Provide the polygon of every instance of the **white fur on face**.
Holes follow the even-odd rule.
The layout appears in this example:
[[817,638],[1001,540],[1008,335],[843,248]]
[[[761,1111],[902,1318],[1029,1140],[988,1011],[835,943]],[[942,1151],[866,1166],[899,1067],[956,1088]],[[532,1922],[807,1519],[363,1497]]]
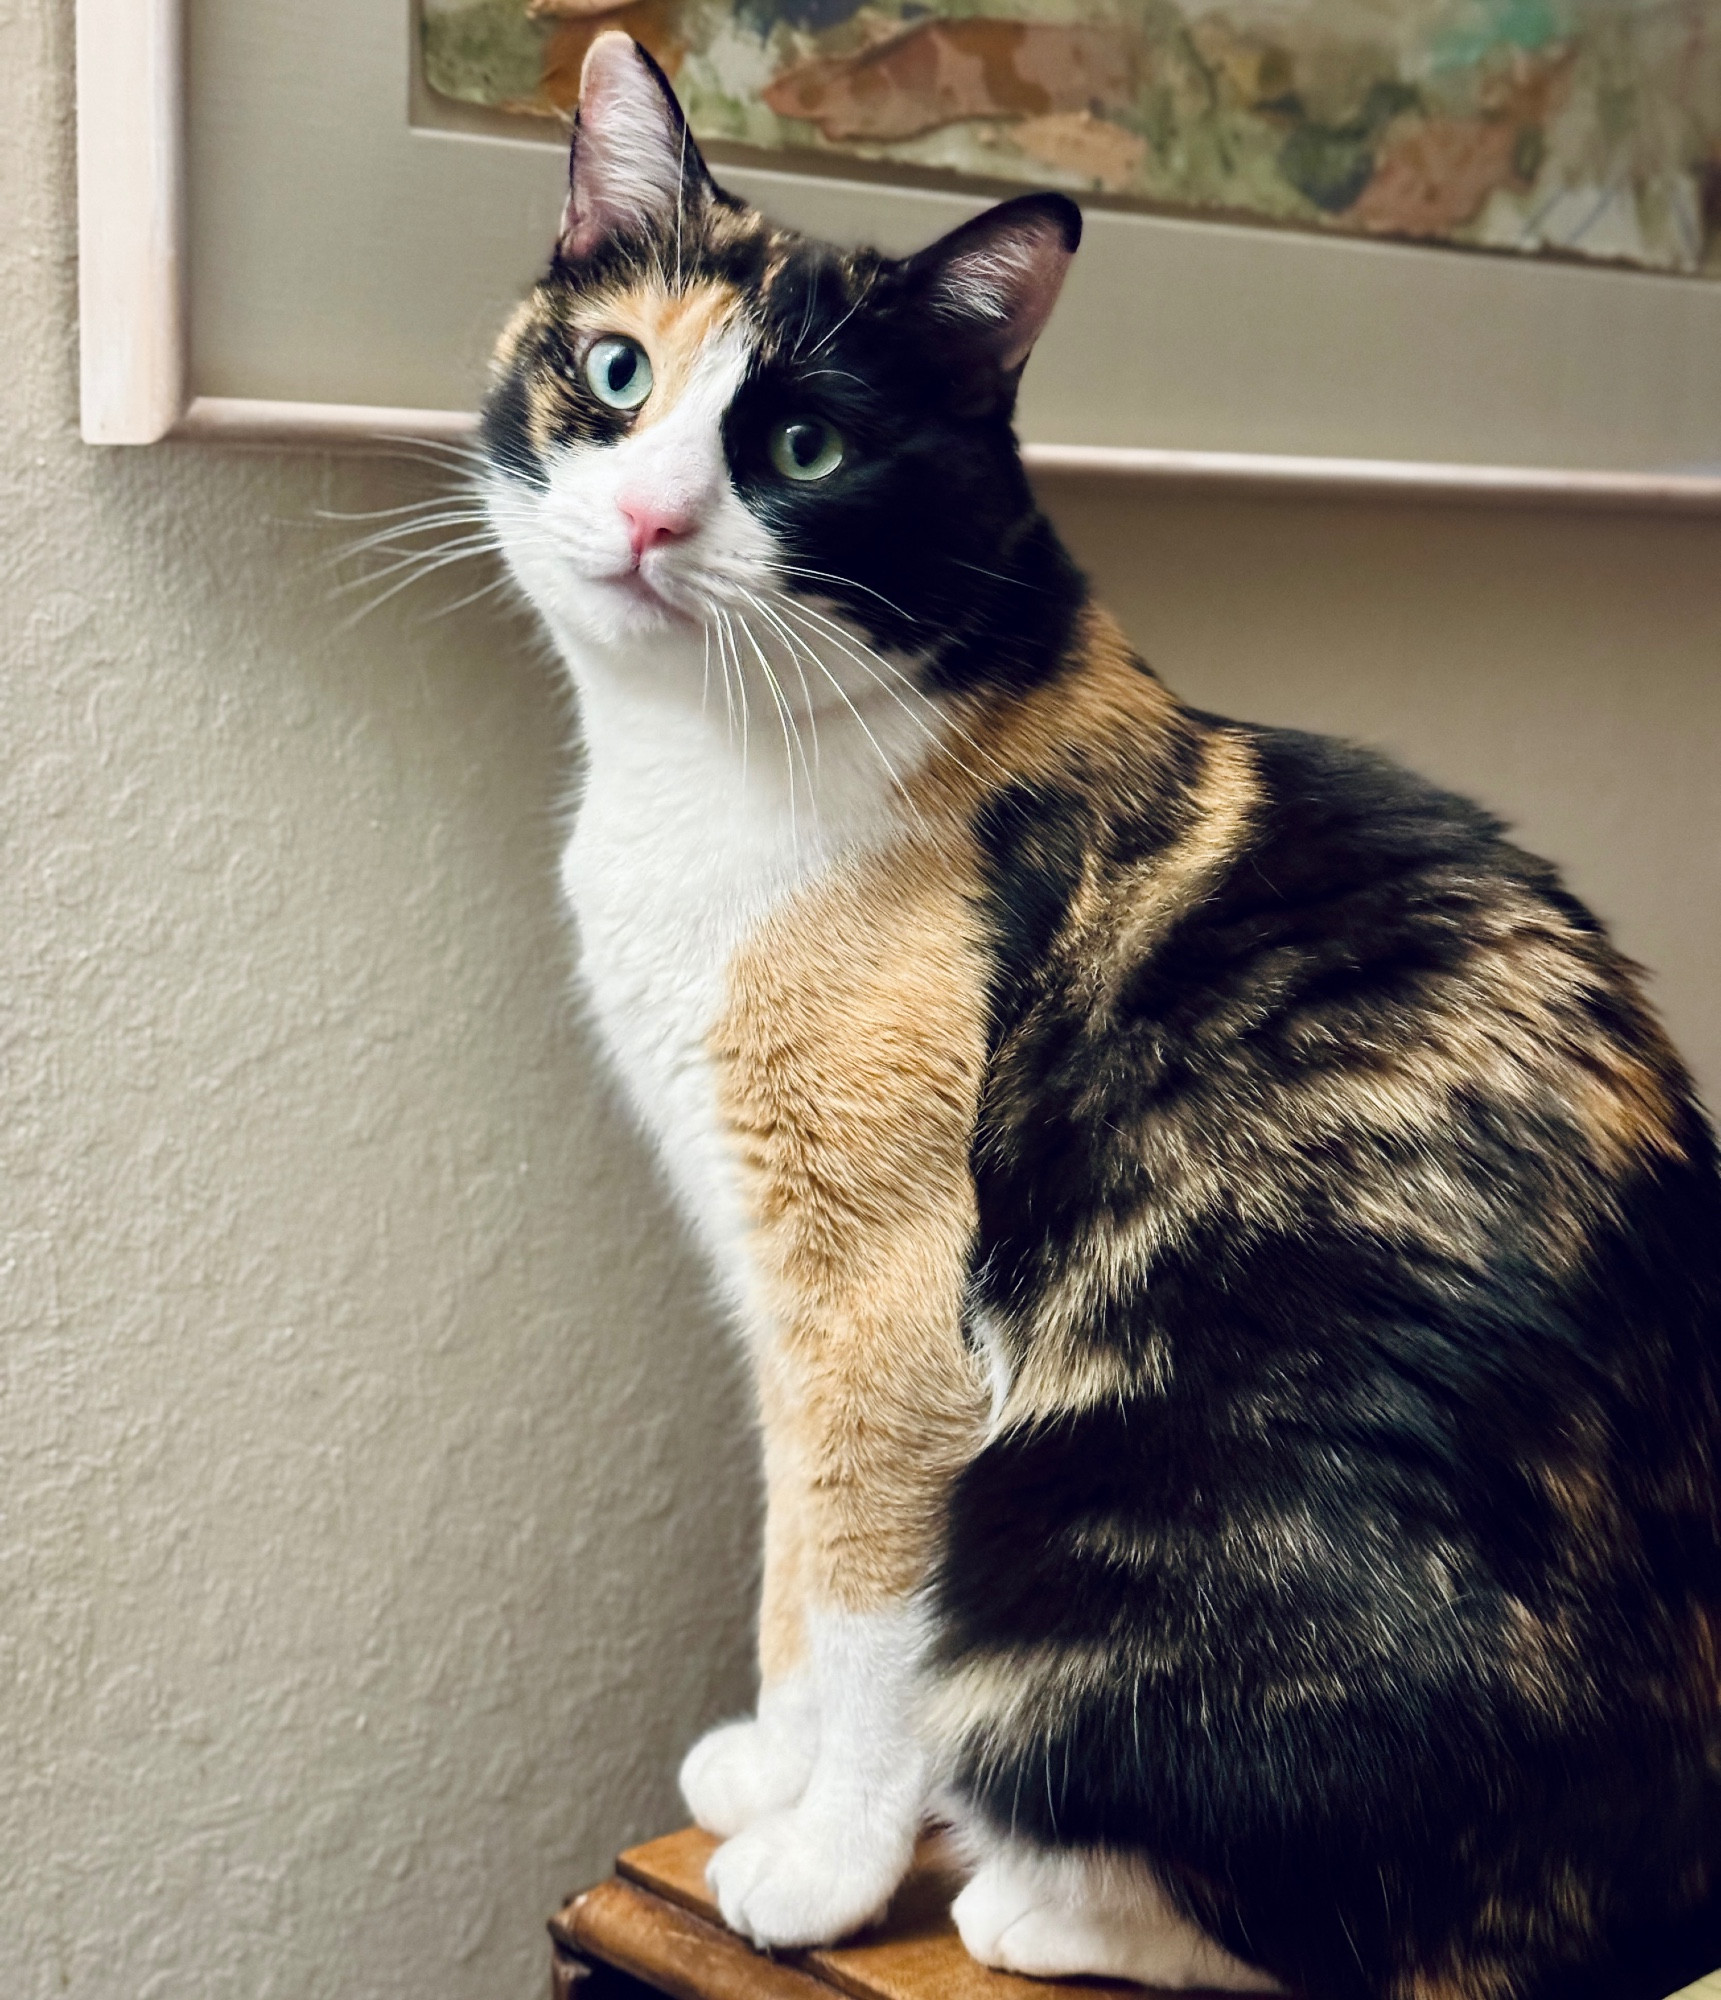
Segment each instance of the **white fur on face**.
[[[745,373],[749,349],[744,333],[733,326],[708,341],[673,409],[618,443],[570,445],[551,459],[546,490],[498,477],[490,483],[491,514],[510,567],[561,643],[611,652],[663,638],[672,650],[701,624],[713,603],[730,601],[737,588],[769,588],[777,570],[772,538],[733,492],[723,446],[721,420]],[[644,501],[696,523],[689,533],[647,550],[636,568],[622,500]]]
[[[883,655],[812,588],[788,593],[798,567],[738,496],[730,478],[721,425],[751,358],[746,327],[732,324],[707,339],[671,409],[615,444],[570,444],[552,457],[544,489],[495,473],[488,485],[489,512],[508,564],[579,679],[596,676],[720,706],[728,735],[739,734],[760,777],[776,772],[784,795],[803,815],[813,812],[812,741],[851,740],[853,756],[827,764],[821,797],[843,817],[848,793],[865,810],[881,786],[892,792],[944,731],[943,717],[916,685],[911,660]],[[623,500],[692,521],[691,531],[647,549],[636,565]]]

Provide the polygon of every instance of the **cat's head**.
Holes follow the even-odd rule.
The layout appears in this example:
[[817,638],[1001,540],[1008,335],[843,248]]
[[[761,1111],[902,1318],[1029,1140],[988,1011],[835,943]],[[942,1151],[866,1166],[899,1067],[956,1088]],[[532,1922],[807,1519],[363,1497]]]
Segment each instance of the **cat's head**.
[[953,641],[989,620],[1019,630],[1027,581],[1014,577],[1012,554],[1037,523],[1010,426],[1019,374],[1052,309],[1081,231],[1076,205],[1055,193],[1008,200],[907,260],[833,248],[778,227],[715,185],[658,66],[623,33],[595,40],[585,64],[566,206],[551,266],[502,336],[484,417],[493,517],[513,569],[559,638],[583,648],[634,653],[641,643],[699,630],[724,610],[765,630],[785,597],[822,606],[897,655],[949,657]]

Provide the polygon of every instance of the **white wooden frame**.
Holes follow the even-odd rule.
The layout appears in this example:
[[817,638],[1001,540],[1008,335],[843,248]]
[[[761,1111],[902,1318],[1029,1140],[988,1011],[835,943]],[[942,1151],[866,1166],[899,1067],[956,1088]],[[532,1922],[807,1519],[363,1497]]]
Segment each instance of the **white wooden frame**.
[[[78,122],[82,435],[91,444],[116,445],[187,439],[266,445],[358,448],[409,438],[455,439],[471,434],[476,418],[465,412],[202,396],[189,381],[182,0],[77,0]],[[1023,448],[1030,469],[1041,474],[1124,476],[1170,488],[1684,512],[1721,513],[1721,474],[1600,471],[1038,442]]]

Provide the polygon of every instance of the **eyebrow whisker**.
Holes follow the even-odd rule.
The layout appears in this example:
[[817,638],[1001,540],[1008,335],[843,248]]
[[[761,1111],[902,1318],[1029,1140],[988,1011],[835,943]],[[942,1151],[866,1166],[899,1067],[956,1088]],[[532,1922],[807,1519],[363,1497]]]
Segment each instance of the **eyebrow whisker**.
[[864,295],[855,299],[847,311],[826,333],[806,358],[812,359],[817,357],[858,312],[863,302]]

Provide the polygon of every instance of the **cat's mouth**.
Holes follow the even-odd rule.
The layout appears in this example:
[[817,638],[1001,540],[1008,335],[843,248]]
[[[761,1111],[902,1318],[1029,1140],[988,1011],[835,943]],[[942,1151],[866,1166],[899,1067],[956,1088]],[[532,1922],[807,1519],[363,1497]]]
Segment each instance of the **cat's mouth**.
[[605,580],[626,601],[665,617],[688,623],[697,622],[691,613],[658,588],[639,567],[611,573]]

